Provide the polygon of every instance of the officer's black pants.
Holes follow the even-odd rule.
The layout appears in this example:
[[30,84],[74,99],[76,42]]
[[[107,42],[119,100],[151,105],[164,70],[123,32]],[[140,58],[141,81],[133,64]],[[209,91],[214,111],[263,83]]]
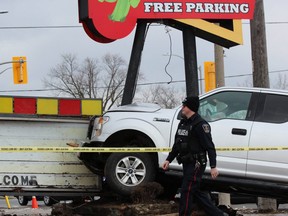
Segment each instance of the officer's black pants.
[[205,211],[207,216],[223,216],[223,212],[216,207],[211,201],[208,196],[207,193],[200,191],[200,184],[202,177],[203,174],[205,170],[206,166],[203,166],[195,167],[195,162],[191,162],[193,163],[187,163],[183,164],[183,180],[181,190],[181,194],[179,210],[179,216],[191,216],[192,212],[193,198],[195,198]]

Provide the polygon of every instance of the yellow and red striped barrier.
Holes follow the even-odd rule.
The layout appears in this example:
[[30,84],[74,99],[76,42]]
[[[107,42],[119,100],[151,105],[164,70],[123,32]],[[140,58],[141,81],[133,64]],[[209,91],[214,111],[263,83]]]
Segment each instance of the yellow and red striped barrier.
[[0,114],[33,115],[41,115],[64,116],[83,116],[102,115],[102,99],[86,99],[64,98],[26,97],[10,96],[0,96]]

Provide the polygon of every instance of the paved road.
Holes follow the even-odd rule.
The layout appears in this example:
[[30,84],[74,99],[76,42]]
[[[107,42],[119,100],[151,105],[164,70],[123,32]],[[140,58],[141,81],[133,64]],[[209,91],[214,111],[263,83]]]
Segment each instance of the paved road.
[[23,215],[36,216],[40,215],[40,214],[44,216],[46,215],[50,215],[51,211],[51,207],[46,206],[42,201],[38,201],[38,204],[39,208],[37,209],[32,209],[31,202],[32,201],[29,202],[27,206],[20,206],[16,198],[11,198],[9,199],[11,207],[11,209],[8,209],[5,199],[1,198],[0,201],[0,215],[6,214],[10,214],[12,215],[16,214],[18,216]]

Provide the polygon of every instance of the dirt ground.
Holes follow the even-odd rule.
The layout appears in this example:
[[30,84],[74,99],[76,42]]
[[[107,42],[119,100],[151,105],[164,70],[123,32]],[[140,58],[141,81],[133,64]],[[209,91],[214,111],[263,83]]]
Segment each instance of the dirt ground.
[[[59,203],[52,206],[52,208],[45,206],[41,206],[41,208],[36,209],[26,208],[10,209],[6,210],[0,209],[0,216],[83,216],[95,215],[104,216],[177,216],[178,208],[178,200],[176,199],[169,200],[165,199],[159,199],[159,195],[163,194],[163,187],[157,183],[149,183],[134,190],[130,197],[120,197],[117,195],[112,195],[109,192],[107,197],[103,195],[99,200],[86,200],[86,202],[76,203]],[[257,216],[279,216],[288,215],[288,209],[282,209],[273,213],[259,214],[258,210],[254,209],[247,209],[241,208],[233,212],[235,216]],[[204,212],[195,206],[193,216],[205,216]]]
[[[117,203],[104,204],[100,202],[86,203],[76,205],[74,204],[67,204],[63,203],[55,205],[51,208],[44,206],[42,206],[37,209],[31,209],[31,207],[23,208],[24,207],[4,210],[0,209],[0,216],[66,216],[86,216],[90,215],[109,216],[153,216],[178,216],[177,212],[178,208],[177,204],[172,201],[168,202],[160,201],[157,200],[152,203],[141,204],[121,203]],[[240,209],[237,211],[237,215],[250,216],[281,216],[288,215],[288,209],[283,209],[273,213],[261,214],[260,215],[256,209]],[[198,212],[192,216],[202,216],[206,214]]]
[[[173,201],[163,201],[156,200],[151,203],[139,204],[123,203],[119,204],[115,203],[101,205],[93,203],[86,204],[85,206],[62,206],[64,205],[57,206],[53,206],[52,215],[68,216],[73,215],[77,216],[84,215],[92,215],[115,216],[174,216],[178,216],[178,204]],[[288,215],[288,209],[279,210],[279,211],[271,213],[265,213],[260,214],[257,209],[237,209],[235,216],[270,216],[279,216]],[[204,212],[200,210],[195,210],[192,216],[205,216]]]

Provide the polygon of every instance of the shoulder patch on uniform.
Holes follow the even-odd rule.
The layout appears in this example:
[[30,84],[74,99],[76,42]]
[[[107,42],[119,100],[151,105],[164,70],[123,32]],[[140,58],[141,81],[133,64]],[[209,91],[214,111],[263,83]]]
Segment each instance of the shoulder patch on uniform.
[[207,124],[203,124],[202,127],[205,133],[210,133],[210,126]]

